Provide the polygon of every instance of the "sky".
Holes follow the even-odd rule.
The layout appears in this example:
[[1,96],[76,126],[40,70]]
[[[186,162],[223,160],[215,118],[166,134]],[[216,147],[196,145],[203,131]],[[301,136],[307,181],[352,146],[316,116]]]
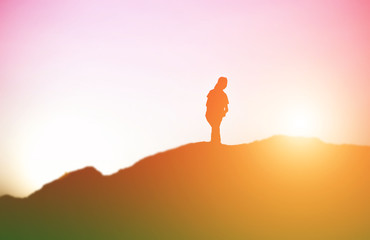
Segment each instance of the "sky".
[[229,111],[221,125],[222,143],[227,144],[242,144],[279,134],[321,138],[325,143],[370,145],[370,14],[370,2],[365,0],[259,1],[204,1],[200,0],[172,1],[54,0],[1,0],[0,5],[0,195],[7,194],[24,197],[67,172],[92,165],[104,174],[112,174],[118,170],[129,166],[146,156],[191,142],[210,141],[210,128],[205,118],[207,95],[221,75],[228,78],[228,86],[225,91],[229,99]]

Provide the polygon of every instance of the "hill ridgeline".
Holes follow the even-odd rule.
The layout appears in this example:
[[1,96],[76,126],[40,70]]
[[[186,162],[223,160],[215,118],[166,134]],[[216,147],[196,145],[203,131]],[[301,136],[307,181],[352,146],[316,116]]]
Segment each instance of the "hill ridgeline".
[[347,145],[336,145],[324,143],[317,139],[277,136],[261,141],[234,146],[218,145],[205,142],[189,144],[145,158],[130,167],[109,176],[104,176],[92,167],[87,167],[70,173],[48,184],[23,200],[7,196],[0,198],[0,239],[275,239],[370,239],[370,147]]

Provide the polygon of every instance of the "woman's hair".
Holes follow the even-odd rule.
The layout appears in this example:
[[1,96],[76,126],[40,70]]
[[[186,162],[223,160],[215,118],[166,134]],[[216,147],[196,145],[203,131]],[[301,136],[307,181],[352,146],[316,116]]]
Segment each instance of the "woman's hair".
[[225,77],[220,77],[218,80],[218,81],[214,88],[217,89],[218,89],[222,90],[226,88],[227,84],[227,78]]

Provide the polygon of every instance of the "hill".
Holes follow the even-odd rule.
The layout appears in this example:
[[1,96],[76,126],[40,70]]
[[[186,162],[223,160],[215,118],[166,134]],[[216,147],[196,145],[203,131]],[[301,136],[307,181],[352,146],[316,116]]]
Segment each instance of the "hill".
[[0,239],[370,239],[370,147],[347,145],[336,145],[324,143],[317,139],[277,136],[262,141],[234,146],[216,145],[204,142],[190,144],[145,158],[129,168],[123,169],[110,176],[104,176],[91,166],[68,174],[46,185],[42,189],[23,199],[16,199],[8,196],[0,198]]

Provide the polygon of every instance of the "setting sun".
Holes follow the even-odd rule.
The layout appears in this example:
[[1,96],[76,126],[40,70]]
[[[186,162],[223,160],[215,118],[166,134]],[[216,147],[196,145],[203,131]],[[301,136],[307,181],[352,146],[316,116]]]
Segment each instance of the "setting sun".
[[318,128],[315,114],[309,109],[303,107],[292,110],[290,110],[286,115],[284,121],[284,125],[283,134],[289,135],[292,136],[302,136],[307,137],[314,136],[317,132],[317,128]]
[[307,113],[303,112],[297,112],[293,117],[292,115],[291,123],[291,127],[290,134],[300,135],[304,135],[304,136],[312,134],[313,128],[312,116],[309,116]]

